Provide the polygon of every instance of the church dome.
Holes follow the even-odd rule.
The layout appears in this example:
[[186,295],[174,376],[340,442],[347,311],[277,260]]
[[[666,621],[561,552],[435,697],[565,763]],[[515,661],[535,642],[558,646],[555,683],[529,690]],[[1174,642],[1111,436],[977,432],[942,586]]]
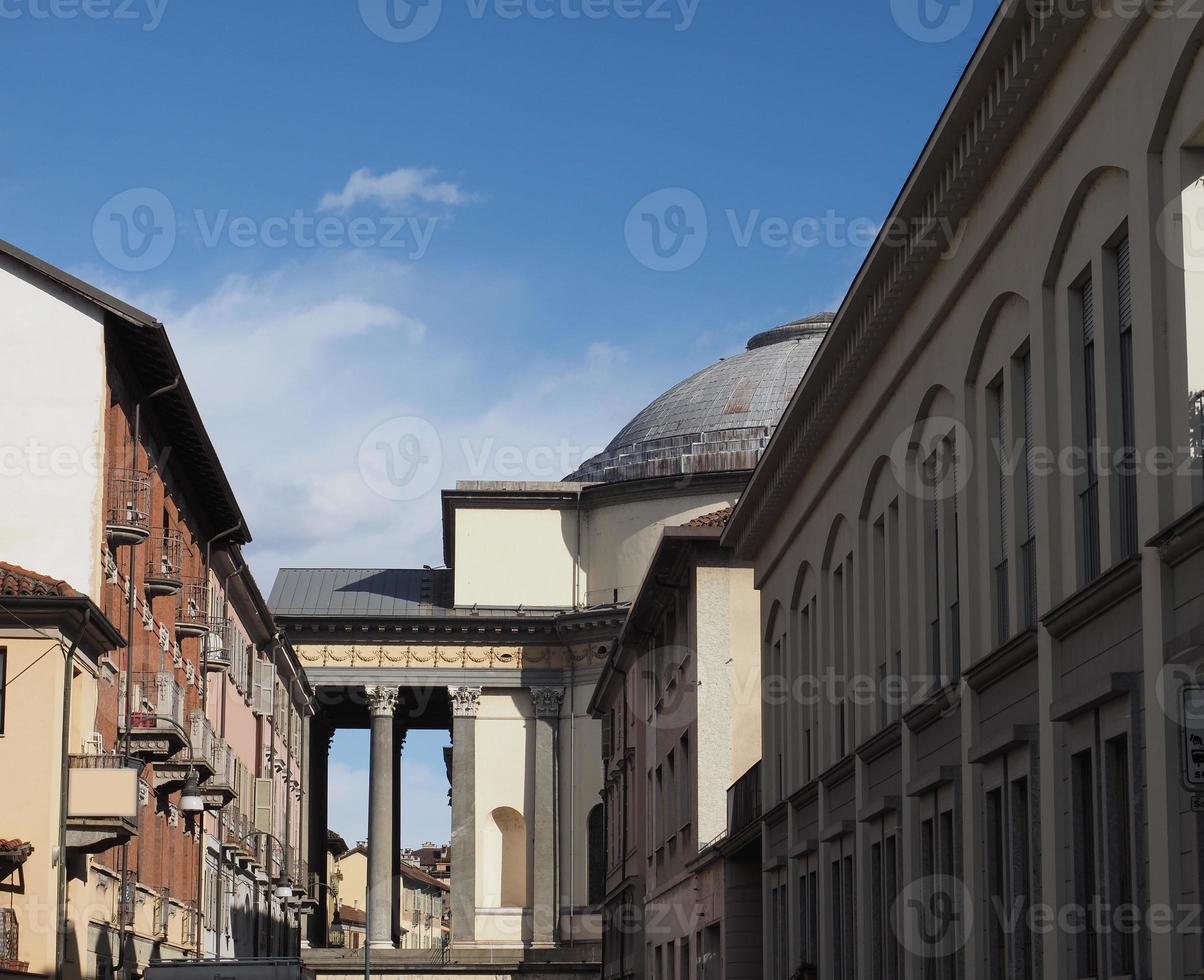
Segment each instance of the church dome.
[[674,386],[646,407],[621,430],[604,451],[586,462],[566,480],[574,482],[611,482],[717,472],[745,471],[754,468],[803,376],[821,344],[835,315],[823,312],[755,335],[741,354],[717,362]]

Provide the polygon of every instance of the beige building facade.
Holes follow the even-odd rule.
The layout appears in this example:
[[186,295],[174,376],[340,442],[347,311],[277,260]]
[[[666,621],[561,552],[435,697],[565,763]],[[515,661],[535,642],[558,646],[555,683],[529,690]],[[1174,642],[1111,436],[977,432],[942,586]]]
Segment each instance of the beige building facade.
[[804,965],[837,980],[904,977],[1187,977],[1204,969],[1200,932],[1202,828],[1191,738],[1204,632],[1204,524],[1200,410],[1204,379],[1204,60],[1204,21],[1185,4],[1078,6],[1002,4],[734,513],[722,540],[755,568],[766,691],[758,801],[765,979],[784,980]]

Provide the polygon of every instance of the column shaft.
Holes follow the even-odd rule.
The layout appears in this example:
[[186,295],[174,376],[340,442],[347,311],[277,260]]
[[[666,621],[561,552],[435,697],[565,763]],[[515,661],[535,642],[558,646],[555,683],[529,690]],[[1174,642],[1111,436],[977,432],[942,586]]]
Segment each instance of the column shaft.
[[456,944],[472,944],[475,940],[476,889],[475,765],[476,718],[481,692],[479,688],[449,688],[453,711],[451,787],[452,830],[451,849],[451,919],[452,941]]
[[559,917],[556,857],[556,735],[564,690],[553,688],[544,688],[531,691],[536,718],[534,771],[535,795],[532,832],[534,841],[533,866],[533,941],[537,944],[551,944],[555,942]]
[[392,908],[393,878],[397,872],[398,855],[393,850],[393,788],[394,760],[393,717],[398,692],[396,688],[375,687],[367,689],[371,711],[371,730],[368,845],[368,905],[369,927],[368,942],[373,949],[390,949],[394,947],[392,940]]

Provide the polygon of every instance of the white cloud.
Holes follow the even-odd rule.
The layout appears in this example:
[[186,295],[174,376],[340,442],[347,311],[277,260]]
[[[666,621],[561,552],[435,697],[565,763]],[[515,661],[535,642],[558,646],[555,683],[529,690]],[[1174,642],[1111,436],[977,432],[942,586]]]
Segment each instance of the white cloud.
[[387,173],[374,174],[366,167],[353,172],[341,191],[325,193],[318,207],[324,211],[345,211],[361,203],[374,203],[382,207],[396,209],[408,208],[415,204],[457,206],[472,203],[477,197],[466,191],[453,181],[439,178],[438,171],[433,168],[421,168],[403,167]]

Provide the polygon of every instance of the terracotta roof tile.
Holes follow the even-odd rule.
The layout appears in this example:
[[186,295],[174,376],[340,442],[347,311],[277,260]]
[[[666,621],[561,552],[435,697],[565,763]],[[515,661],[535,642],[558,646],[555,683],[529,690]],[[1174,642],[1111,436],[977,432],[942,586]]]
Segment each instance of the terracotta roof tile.
[[698,528],[721,528],[725,527],[733,512],[733,508],[729,506],[717,511],[702,515],[686,523],[683,527]]
[[55,579],[10,563],[0,561],[0,596],[19,597],[76,597],[80,595],[64,581]]

